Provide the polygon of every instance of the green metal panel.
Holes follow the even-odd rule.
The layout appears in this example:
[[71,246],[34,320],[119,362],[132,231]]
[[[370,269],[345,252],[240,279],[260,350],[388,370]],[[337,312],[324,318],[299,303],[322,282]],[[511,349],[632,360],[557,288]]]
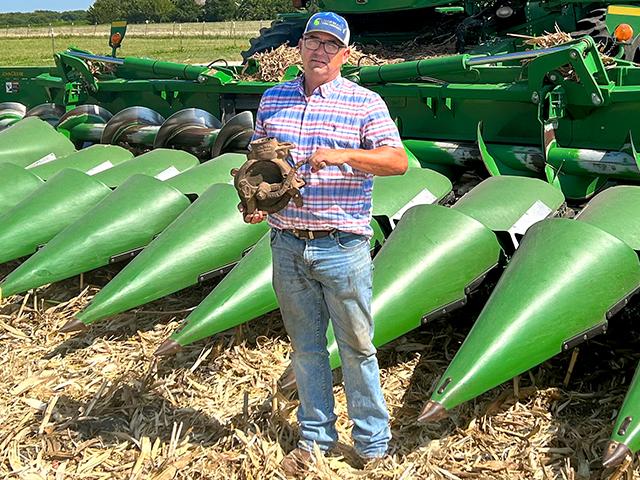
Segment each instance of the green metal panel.
[[142,252],[96,295],[88,307],[77,315],[77,319],[87,325],[109,316],[149,302],[197,283],[201,275],[229,266],[240,260],[243,251],[257,242],[267,229],[266,224],[249,225],[244,222],[237,209],[238,200],[234,187],[223,184],[216,184],[211,187]]
[[184,151],[167,149],[156,149],[134,158],[95,175],[95,179],[100,181],[110,187],[116,187],[123,182],[133,174],[143,174],[151,176],[155,176],[160,179],[168,179],[199,164],[198,158]]
[[4,88],[0,90],[0,102],[12,101],[13,102],[19,102],[30,108],[45,103],[54,103],[60,105],[65,104],[65,82],[58,77],[54,77],[50,75],[50,68],[36,67],[0,67],[0,83],[11,83],[18,86],[20,92],[7,92]]
[[637,210],[640,203],[640,189],[636,186],[615,186],[607,189],[594,198],[580,213],[576,219],[598,227],[623,241],[635,250],[640,251],[640,215]]
[[572,340],[578,341],[606,328],[606,313],[640,285],[640,263],[634,250],[617,238],[585,222],[563,219],[550,219],[538,223],[529,230],[467,338],[444,374],[432,399],[447,410],[475,397],[572,346]]
[[10,295],[56,281],[118,261],[132,258],[158,234],[162,231],[191,204],[186,195],[200,195],[206,186],[232,178],[229,172],[232,167],[238,166],[247,158],[243,155],[227,154],[188,170],[164,182],[145,175],[135,175],[131,177],[90,211],[55,237],[43,248],[5,278],[0,286],[5,295]]
[[270,235],[268,232],[198,306],[186,319],[183,327],[172,335],[171,339],[184,346],[233,327],[240,325],[278,308],[277,300],[272,284],[272,257],[270,243]]
[[452,189],[451,181],[443,175],[431,170],[419,168],[411,168],[402,176],[375,177],[372,195],[373,211],[374,216],[384,216],[391,218],[407,206],[409,202],[415,201],[419,203],[436,203],[444,198]]
[[[380,346],[420,326],[424,317],[465,299],[466,295],[465,288],[497,264],[500,254],[500,246],[494,232],[469,216],[449,208],[436,205],[419,205],[407,211],[374,260],[372,315],[374,320],[374,345]],[[337,368],[341,363],[333,332],[328,334],[331,368]]]
[[[248,322],[277,308],[278,308],[277,298],[272,285],[272,254],[270,244],[270,235],[268,232],[251,250],[221,281],[205,299],[185,320],[184,324],[165,344],[175,342],[180,346],[184,346],[234,327]],[[371,249],[375,247],[376,243],[382,244],[384,240],[377,222],[373,220],[371,225],[375,233],[371,240]]]
[[[187,344],[249,321],[277,307],[277,303],[271,282],[272,277],[271,254],[268,237],[256,245],[248,255],[239,262],[202,303],[187,319],[184,327],[170,339],[181,345]],[[391,218],[412,201],[424,202],[418,195],[426,188],[444,197],[448,192],[449,180],[436,173],[411,168],[404,176],[374,177],[374,217],[383,217]],[[383,230],[375,218],[371,222],[374,234],[370,241],[372,249],[384,242]],[[252,299],[250,305],[243,304],[246,298]]]
[[43,181],[36,175],[23,167],[10,163],[0,163],[0,215],[12,208],[43,184]]
[[110,187],[116,187],[132,175],[139,173],[150,175],[174,174],[198,164],[196,157],[181,151],[158,149],[139,156],[92,176],[73,169],[64,169],[5,214],[0,220],[0,262],[5,262],[26,255],[34,253],[39,246],[43,245],[65,228],[80,218],[111,192]]
[[507,176],[509,177],[490,177],[462,197],[452,208],[457,210],[475,219],[493,231],[507,231],[537,202],[541,202],[549,208],[550,214],[558,209],[565,201],[561,191],[541,180],[531,178]]
[[52,176],[65,168],[71,168],[86,172],[97,167],[106,168],[132,158],[133,154],[120,147],[112,146],[95,145],[88,148],[28,169],[9,163],[0,163],[0,212],[6,212],[17,204],[42,185],[43,180],[47,180]]
[[626,5],[608,5],[605,19],[607,29],[610,34],[613,34],[617,26],[623,23],[629,24],[633,28],[634,34],[634,38],[640,31],[640,9],[638,6]]
[[163,230],[191,204],[188,198],[174,188],[152,177],[144,175],[134,175],[85,214],[49,241],[46,246],[24,262],[0,283],[0,289],[5,296],[11,295],[70,277],[111,263],[121,256],[123,260],[132,257],[135,249],[146,245]]
[[[542,212],[552,214],[563,202],[562,194],[552,186],[537,179],[514,177],[492,177],[485,180],[459,200],[452,208],[430,205],[416,206],[406,213],[375,259],[372,310],[374,321],[374,346],[381,346],[419,326],[422,321],[454,309],[465,302],[468,289],[498,263],[501,247],[494,231],[506,231],[527,214],[532,206],[539,202],[550,207]],[[333,369],[341,364],[332,330],[329,336],[330,361]],[[532,217],[531,223],[543,219]]]
[[201,195],[207,189],[215,183],[224,183],[233,184],[233,177],[230,172],[234,168],[239,168],[246,160],[246,156],[242,154],[226,153],[206,162],[197,167],[168,180],[166,182],[185,194]]
[[0,218],[0,263],[34,253],[39,246],[44,244],[64,228],[82,216],[112,191],[107,186],[94,178],[76,170],[65,169],[49,180]]
[[8,162],[24,167],[43,159],[54,159],[61,156],[67,155],[75,151],[73,143],[59,133],[48,123],[36,117],[27,117],[14,124],[12,127],[0,132],[0,162]]
[[84,172],[96,172],[111,168],[133,158],[134,155],[129,151],[121,147],[113,145],[94,145],[55,160],[35,167],[29,168],[29,171],[35,174],[43,180],[47,180],[60,171],[65,168],[75,169]]

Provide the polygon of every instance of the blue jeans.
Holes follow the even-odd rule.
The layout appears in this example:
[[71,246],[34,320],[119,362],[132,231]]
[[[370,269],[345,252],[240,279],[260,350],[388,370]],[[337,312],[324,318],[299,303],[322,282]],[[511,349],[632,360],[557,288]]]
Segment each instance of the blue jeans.
[[273,257],[273,283],[286,329],[290,337],[293,349],[293,362],[300,404],[297,413],[301,438],[298,446],[311,451],[315,442],[323,452],[335,446],[338,439],[335,422],[333,390],[326,335],[330,317],[342,362],[343,379],[349,416],[353,423],[352,435],[356,450],[362,457],[379,457],[385,454],[391,437],[388,412],[381,390],[376,350],[372,343],[373,323],[371,315],[372,265],[367,237],[338,231],[327,237],[311,240],[301,240],[287,232],[271,229],[271,242]]

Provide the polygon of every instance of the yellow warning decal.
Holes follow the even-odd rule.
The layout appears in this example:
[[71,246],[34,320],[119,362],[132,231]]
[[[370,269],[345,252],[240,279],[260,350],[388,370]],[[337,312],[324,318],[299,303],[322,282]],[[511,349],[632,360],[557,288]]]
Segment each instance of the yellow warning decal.
[[609,6],[607,10],[607,14],[617,15],[621,15],[640,16],[640,7],[624,6]]
[[114,21],[116,22],[112,22],[111,25],[113,27],[123,27],[127,25],[127,22],[125,21]]

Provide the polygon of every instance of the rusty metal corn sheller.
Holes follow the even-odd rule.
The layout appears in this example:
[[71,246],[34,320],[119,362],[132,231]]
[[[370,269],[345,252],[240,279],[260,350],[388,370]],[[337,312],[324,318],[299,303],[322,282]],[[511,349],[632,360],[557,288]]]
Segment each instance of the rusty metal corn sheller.
[[282,143],[271,137],[265,137],[252,142],[246,162],[238,169],[234,169],[230,172],[234,177],[234,184],[241,201],[239,206],[247,215],[257,211],[263,211],[269,213],[274,213],[286,207],[291,199],[298,208],[303,204],[300,189],[306,183],[297,175],[298,169],[306,162],[302,161],[293,166],[287,160],[290,150],[296,147],[293,143]]

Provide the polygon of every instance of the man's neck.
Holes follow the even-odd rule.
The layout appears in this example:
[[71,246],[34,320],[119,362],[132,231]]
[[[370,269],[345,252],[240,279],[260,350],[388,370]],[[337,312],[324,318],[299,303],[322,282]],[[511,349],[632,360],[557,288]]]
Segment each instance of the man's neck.
[[311,96],[314,91],[319,87],[323,85],[331,82],[337,78],[340,74],[339,73],[331,78],[327,79],[313,79],[306,75],[304,77],[304,90],[306,96]]

